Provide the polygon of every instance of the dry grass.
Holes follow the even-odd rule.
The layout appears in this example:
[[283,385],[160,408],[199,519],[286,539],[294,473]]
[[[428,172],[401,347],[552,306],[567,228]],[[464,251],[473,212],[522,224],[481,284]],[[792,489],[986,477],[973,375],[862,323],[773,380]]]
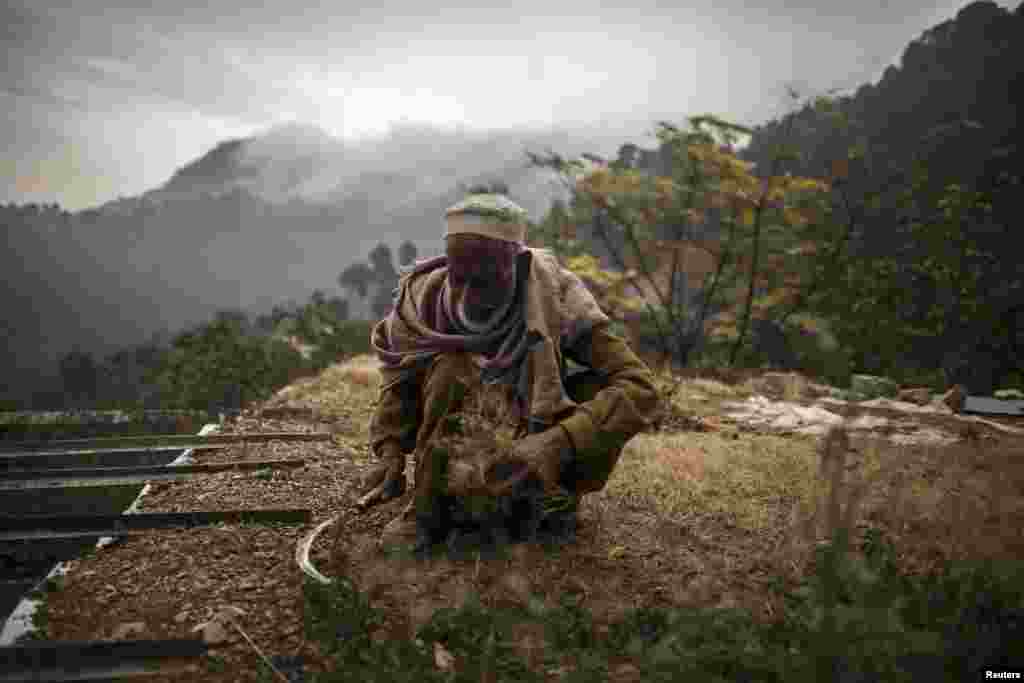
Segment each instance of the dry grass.
[[372,356],[366,355],[359,355],[329,367],[318,377],[323,388],[327,390],[347,387],[351,390],[362,391],[369,390],[376,392],[381,380],[380,362]]
[[758,532],[765,530],[772,522],[789,513],[792,506],[813,496],[813,475],[816,462],[813,443],[808,440],[796,440],[762,434],[741,440],[728,439],[716,433],[658,434],[640,434],[629,442],[603,495],[631,505],[648,508],[667,518],[699,524],[701,519],[723,520],[742,529]]
[[265,408],[305,411],[313,418],[322,422],[334,423],[340,431],[358,441],[368,439],[368,427],[372,408],[376,401],[381,379],[378,359],[368,355],[358,355],[330,366],[314,377],[303,378],[282,389],[266,404]]

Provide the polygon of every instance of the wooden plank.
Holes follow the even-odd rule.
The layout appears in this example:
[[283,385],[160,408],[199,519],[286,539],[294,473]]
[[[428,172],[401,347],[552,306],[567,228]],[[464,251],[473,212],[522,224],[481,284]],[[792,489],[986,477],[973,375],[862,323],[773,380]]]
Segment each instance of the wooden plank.
[[166,639],[158,640],[44,642],[0,648],[0,682],[97,680],[103,678],[119,678],[163,672],[165,665],[174,663],[178,669],[184,663],[206,654],[209,646],[200,639]]
[[41,488],[62,488],[86,486],[103,486],[138,483],[150,481],[178,481],[198,475],[211,474],[238,470],[243,471],[296,468],[306,465],[304,459],[257,460],[195,465],[126,467],[92,468],[65,468],[45,470],[14,470],[0,471],[0,491],[23,490]]
[[43,441],[22,441],[0,442],[0,452],[10,453],[33,452],[48,450],[70,451],[93,450],[105,450],[119,448],[140,448],[161,446],[186,448],[200,446],[245,443],[263,443],[271,441],[298,441],[323,442],[332,440],[328,432],[287,432],[271,433],[210,434],[205,436],[193,435],[158,435]]
[[[183,453],[185,449],[177,447],[162,447],[146,449],[121,449],[78,451],[47,451],[27,453],[0,453],[0,470],[9,469],[27,469],[50,468],[137,466],[167,464]],[[195,453],[225,450],[227,446],[202,446],[190,449]]]
[[135,535],[160,530],[202,527],[224,523],[277,524],[300,525],[310,523],[312,518],[310,509],[285,509],[202,511],[171,513],[142,513],[118,515],[35,515],[0,518],[0,542],[29,541],[101,536]]

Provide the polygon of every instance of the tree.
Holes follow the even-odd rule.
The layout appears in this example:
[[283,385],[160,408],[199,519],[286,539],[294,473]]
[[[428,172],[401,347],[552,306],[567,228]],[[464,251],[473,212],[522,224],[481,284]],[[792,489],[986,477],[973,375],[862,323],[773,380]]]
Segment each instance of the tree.
[[59,370],[65,396],[71,399],[76,404],[95,401],[97,397],[100,370],[91,353],[81,351],[77,349],[62,356],[59,361]]
[[326,303],[333,316],[335,321],[342,322],[348,319],[349,315],[349,302],[339,297],[335,296],[330,298]]
[[411,241],[407,240],[401,244],[398,251],[399,264],[402,268],[413,264],[417,256],[418,251],[415,245]]
[[384,317],[389,311],[392,305],[393,291],[398,286],[399,275],[394,265],[390,249],[385,243],[380,243],[369,253],[369,259],[372,264],[376,288],[371,308],[374,315],[378,318]]
[[301,355],[280,339],[245,335],[236,318],[219,314],[214,320],[178,335],[154,376],[165,406],[214,410],[225,407],[236,407],[248,401],[265,399],[275,390],[308,369]]
[[[786,253],[801,241],[800,230],[812,223],[813,205],[805,195],[817,196],[825,189],[821,182],[791,176],[773,177],[765,184],[752,174],[752,165],[737,158],[731,148],[737,137],[749,130],[714,117],[691,117],[689,131],[667,123],[659,123],[658,138],[661,144],[657,156],[642,155],[645,172],[626,163],[606,164],[595,158],[577,161],[531,155],[531,163],[560,170],[572,195],[571,220],[577,227],[588,226],[585,241],[602,243],[619,282],[627,280],[639,297],[643,313],[638,320],[646,334],[653,334],[664,357],[683,365],[708,333],[709,318],[734,307],[743,270],[749,270],[745,318],[766,308],[770,288],[795,287],[799,273],[786,273]],[[550,212],[539,227],[549,235],[562,218]],[[772,266],[768,274],[759,273],[759,247],[772,249],[764,260]],[[719,315],[718,333],[730,325],[736,327],[736,316]],[[721,238],[709,238],[708,223],[723,231]],[[742,331],[733,333],[734,344],[743,340]],[[624,162],[636,156],[626,151]],[[593,268],[593,261],[576,261]],[[671,175],[656,175],[666,168]]]
[[391,251],[387,244],[382,243],[378,243],[369,254],[369,261],[373,269],[374,279],[379,282],[385,282],[393,279],[397,279],[398,274],[395,268]]
[[374,278],[374,271],[368,264],[360,262],[348,266],[339,276],[338,281],[340,286],[346,290],[356,292],[361,298],[365,298],[368,293],[368,289]]

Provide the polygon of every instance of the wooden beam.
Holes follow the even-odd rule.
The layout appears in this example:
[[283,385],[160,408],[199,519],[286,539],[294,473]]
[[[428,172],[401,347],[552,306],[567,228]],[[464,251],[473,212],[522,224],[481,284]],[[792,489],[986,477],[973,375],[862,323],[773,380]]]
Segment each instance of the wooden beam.
[[33,541],[99,536],[139,535],[158,530],[204,527],[219,524],[276,524],[301,525],[310,523],[312,518],[310,509],[282,509],[230,510],[205,512],[145,513],[114,515],[35,515],[0,518],[0,541]]
[[271,441],[296,441],[325,442],[331,440],[331,434],[324,432],[270,432],[260,433],[213,434],[204,436],[186,434],[99,438],[89,439],[18,441],[4,442],[0,441],[0,452],[9,453],[22,453],[44,451],[61,451],[104,450],[123,448],[168,447],[189,447],[244,443],[263,443]]
[[305,465],[305,459],[256,460],[196,465],[82,468],[63,468],[44,470],[12,470],[0,471],[0,490],[22,490],[40,488],[60,488],[84,486],[105,486],[123,484],[144,483],[148,481],[176,481],[190,478],[196,475],[211,474],[237,470],[247,471],[274,469],[297,468]]

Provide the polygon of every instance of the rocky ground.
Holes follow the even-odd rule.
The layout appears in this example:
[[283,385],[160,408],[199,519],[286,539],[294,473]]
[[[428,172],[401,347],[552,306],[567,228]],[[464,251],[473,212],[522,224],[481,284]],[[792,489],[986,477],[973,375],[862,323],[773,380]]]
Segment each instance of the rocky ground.
[[[946,408],[883,400],[852,404],[828,398],[828,390],[798,377],[772,377],[756,373],[734,383],[692,377],[682,383],[660,425],[631,442],[606,490],[585,498],[576,540],[561,546],[536,543],[515,545],[499,556],[443,554],[417,563],[379,553],[374,538],[406,502],[400,499],[360,514],[353,505],[357,483],[370,464],[364,438],[377,380],[372,361],[358,359],[291,386],[222,427],[225,432],[330,431],[330,443],[257,443],[200,455],[202,464],[242,459],[303,458],[304,468],[270,473],[226,473],[153,486],[142,505],[142,512],[258,508],[309,507],[314,525],[303,527],[226,526],[129,538],[76,561],[45,603],[45,632],[56,640],[205,637],[213,654],[193,671],[149,679],[156,681],[260,681],[260,655],[303,658],[306,672],[329,670],[333,663],[303,631],[303,574],[294,560],[298,543],[317,523],[337,519],[313,544],[311,560],[326,577],[348,576],[387,617],[376,628],[374,638],[408,638],[441,606],[458,606],[474,595],[485,605],[550,605],[568,594],[584,602],[597,619],[598,631],[629,607],[650,605],[741,606],[768,620],[780,612],[779,596],[769,588],[777,574],[795,582],[806,569],[806,549],[796,542],[815,495],[818,441],[826,426],[845,420],[853,438],[848,468],[871,473],[876,500],[864,502],[864,521],[915,542],[904,544],[902,560],[908,568],[923,570],[960,553],[1021,557],[1020,523],[1024,517],[1024,426],[1010,419],[984,420],[955,415]],[[527,629],[515,638],[525,661],[537,663],[545,634]],[[974,524],[971,535],[946,518],[943,506],[954,497],[961,502],[956,519]],[[635,668],[626,659],[611,668],[625,681]],[[566,671],[555,666],[545,671],[551,681]]]

